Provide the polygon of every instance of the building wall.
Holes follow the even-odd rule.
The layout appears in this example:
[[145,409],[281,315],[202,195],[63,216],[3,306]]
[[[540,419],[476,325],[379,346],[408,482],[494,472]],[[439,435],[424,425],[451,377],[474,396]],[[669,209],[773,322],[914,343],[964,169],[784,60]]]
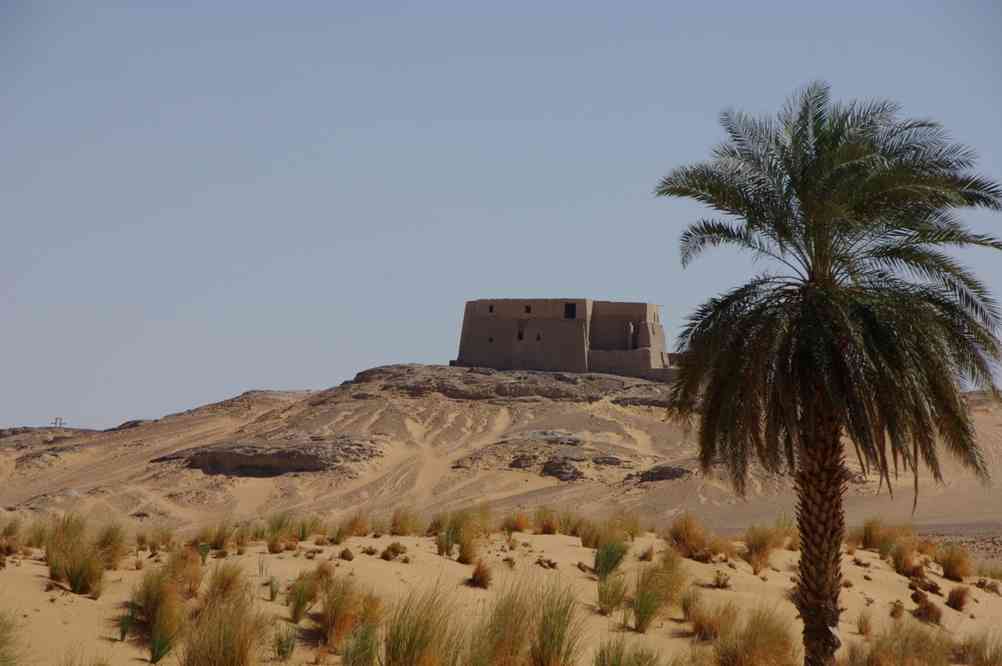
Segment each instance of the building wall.
[[[660,379],[668,376],[662,371],[668,364],[658,306],[645,303],[622,303],[581,299],[483,299],[466,302],[458,356],[454,364],[462,366],[482,366],[505,370],[514,369],[578,372],[592,371]],[[573,304],[575,318],[566,318],[568,304]]]

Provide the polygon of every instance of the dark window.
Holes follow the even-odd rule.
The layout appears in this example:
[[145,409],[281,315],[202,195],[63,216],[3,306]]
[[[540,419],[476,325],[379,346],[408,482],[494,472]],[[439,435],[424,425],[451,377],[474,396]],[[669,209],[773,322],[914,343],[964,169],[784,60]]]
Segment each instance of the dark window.
[[494,306],[492,303],[488,308],[489,313],[494,313]]
[[520,341],[524,340],[524,332],[520,330],[517,334],[517,339]]
[[576,303],[565,303],[564,308],[564,319],[576,319]]
[[536,337],[536,341],[541,341],[541,333],[537,333]]
[[493,337],[489,337],[488,340],[489,343],[493,343],[494,342],[494,338]]
[[532,310],[531,305],[526,305],[524,308],[525,313],[531,313]]

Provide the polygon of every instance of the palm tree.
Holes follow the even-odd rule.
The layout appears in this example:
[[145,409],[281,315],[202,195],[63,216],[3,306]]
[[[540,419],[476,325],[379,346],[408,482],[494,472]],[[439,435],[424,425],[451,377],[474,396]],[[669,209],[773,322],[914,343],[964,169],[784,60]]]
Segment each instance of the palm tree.
[[690,317],[677,344],[680,358],[670,400],[677,416],[698,419],[701,463],[705,468],[722,461],[742,494],[752,456],[766,469],[794,474],[802,552],[794,601],[804,622],[805,665],[832,665],[839,642],[840,549],[845,529],[843,499],[847,482],[846,451],[850,443],[864,471],[874,470],[890,488],[890,472],[900,467],[914,472],[916,499],[921,464],[941,481],[938,442],[987,483],[988,475],[961,388],[985,388],[999,395],[992,376],[1002,358],[999,340],[1000,310],[986,287],[943,248],[977,246],[1002,250],[1002,241],[972,232],[954,216],[960,207],[1002,208],[1002,186],[972,173],[973,151],[951,141],[937,122],[898,118],[898,105],[885,101],[832,102],[828,85],[816,82],[793,96],[776,118],[757,118],[729,110],[720,116],[728,137],[708,161],[677,168],[660,182],[656,195],[691,198],[713,208],[725,218],[697,220],[680,237],[683,266],[714,245],[736,246],[769,263],[771,269],[702,305]]

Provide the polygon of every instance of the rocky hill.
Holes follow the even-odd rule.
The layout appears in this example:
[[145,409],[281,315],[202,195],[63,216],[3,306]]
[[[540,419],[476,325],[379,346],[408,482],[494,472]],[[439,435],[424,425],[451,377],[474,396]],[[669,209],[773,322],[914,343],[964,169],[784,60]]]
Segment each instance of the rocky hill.
[[[403,504],[431,512],[486,500],[499,507],[548,504],[601,513],[629,507],[656,521],[684,508],[698,508],[710,523],[726,528],[792,511],[788,480],[755,471],[748,499],[736,498],[722,474],[700,472],[691,434],[664,419],[668,386],[643,380],[595,374],[513,372],[436,366],[394,365],[363,371],[351,381],[325,391],[251,391],[238,397],[150,421],[131,421],[111,430],[21,429],[0,433],[0,505],[8,509],[74,509],[121,512],[138,520],[193,524],[219,519],[219,515],[254,516],[287,507],[340,515],[362,505],[375,514]],[[916,520],[933,524],[957,522],[952,506],[969,502],[965,523],[989,524],[1002,520],[998,491],[982,489],[964,475],[951,470],[949,486],[925,487]],[[849,496],[850,512],[910,513],[909,493],[875,497],[876,481],[858,476]],[[992,465],[1002,473],[1002,409],[988,400],[975,403],[978,425]]]

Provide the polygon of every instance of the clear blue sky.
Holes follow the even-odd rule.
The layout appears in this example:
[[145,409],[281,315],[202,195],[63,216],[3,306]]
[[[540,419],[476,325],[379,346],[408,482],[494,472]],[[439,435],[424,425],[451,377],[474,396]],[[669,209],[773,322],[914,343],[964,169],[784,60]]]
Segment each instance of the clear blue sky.
[[[372,365],[396,362],[444,363],[455,356],[464,300],[488,296],[583,297],[661,302],[670,337],[695,304],[746,276],[752,265],[735,254],[709,255],[683,273],[677,259],[677,235],[702,212],[691,203],[653,199],[653,185],[673,166],[703,158],[721,137],[716,115],[726,106],[773,114],[792,90],[818,77],[830,81],[838,98],[885,96],[901,102],[908,115],[934,117],[981,154],[980,171],[1002,181],[1002,10],[997,2],[533,2],[196,2],[193,9],[17,0],[0,4],[0,425],[39,424],[61,415],[72,425],[106,427],[128,418],[154,417],[256,388],[329,387]],[[963,256],[1000,294],[1002,259],[971,253]],[[970,214],[967,220],[979,230],[1002,232],[1002,215]]]

